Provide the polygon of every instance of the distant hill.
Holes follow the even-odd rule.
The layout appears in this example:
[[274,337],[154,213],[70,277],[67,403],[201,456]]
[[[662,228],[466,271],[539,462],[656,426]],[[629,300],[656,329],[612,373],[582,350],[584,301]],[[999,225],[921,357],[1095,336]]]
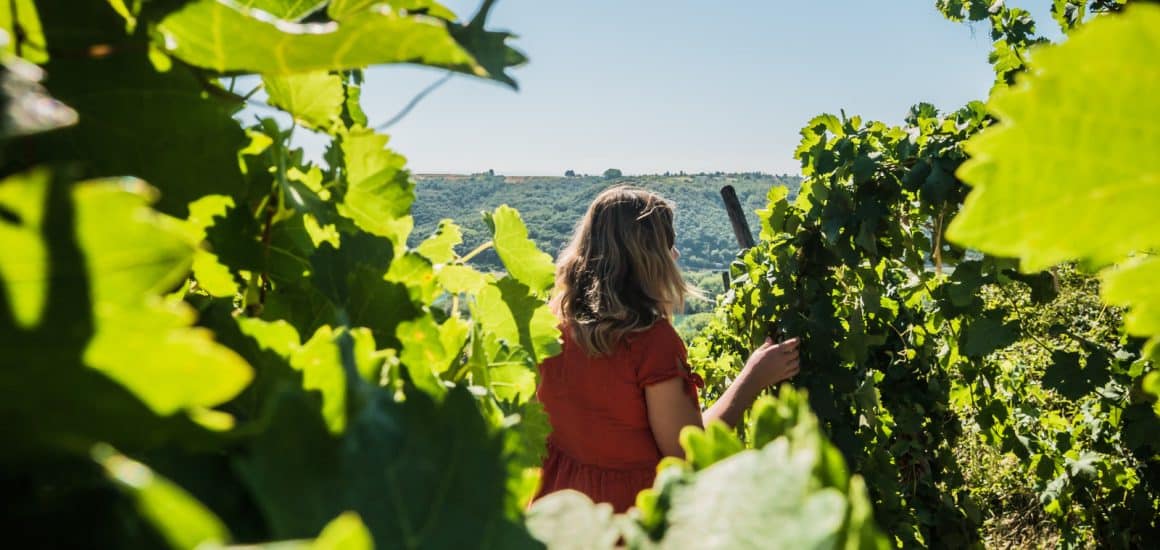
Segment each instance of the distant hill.
[[[755,173],[733,174],[718,173],[691,175],[653,175],[611,178],[595,176],[549,177],[516,177],[484,174],[470,175],[415,175],[417,199],[412,210],[416,227],[412,235],[413,244],[433,233],[440,219],[452,218],[463,228],[465,241],[460,250],[465,252],[486,241],[489,235],[479,213],[505,203],[519,210],[528,228],[531,238],[554,258],[570,238],[575,225],[581,218],[592,199],[602,190],[615,184],[633,184],[656,192],[677,204],[676,225],[677,245],[681,253],[680,263],[685,270],[721,270],[734,258],[737,247],[719,192],[724,185],[733,185],[746,211],[751,229],[756,237],[759,227],[755,211],[765,206],[767,192],[774,185],[786,185],[795,195],[801,180],[796,176],[777,176]],[[478,261],[481,265],[499,268],[498,258],[490,251],[480,256]]]

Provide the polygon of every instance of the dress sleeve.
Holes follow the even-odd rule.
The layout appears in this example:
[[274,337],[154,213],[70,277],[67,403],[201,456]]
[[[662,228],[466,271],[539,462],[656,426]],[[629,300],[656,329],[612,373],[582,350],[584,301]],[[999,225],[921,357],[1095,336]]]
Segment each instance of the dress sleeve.
[[704,387],[704,380],[697,374],[692,372],[688,365],[685,345],[669,322],[663,319],[657,321],[657,326],[650,328],[646,337],[642,339],[637,372],[638,385],[641,388],[678,377],[684,378],[686,391],[696,400],[698,389]]

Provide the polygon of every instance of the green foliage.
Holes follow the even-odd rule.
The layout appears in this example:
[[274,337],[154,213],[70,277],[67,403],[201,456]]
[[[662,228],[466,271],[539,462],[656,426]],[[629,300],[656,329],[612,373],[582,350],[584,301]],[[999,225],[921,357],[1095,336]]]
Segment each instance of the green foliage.
[[[1144,389],[1153,366],[1137,341],[1119,333],[1118,313],[1094,302],[1095,287],[1083,283],[1081,291],[1061,289],[1060,274],[1034,272],[1061,260],[1080,259],[1097,266],[1135,256],[1103,276],[1103,294],[1110,303],[1129,306],[1126,330],[1149,337],[1153,279],[1146,275],[1156,245],[1141,212],[1155,210],[1148,185],[1157,168],[1139,159],[1153,135],[1139,121],[1157,118],[1152,109],[1132,114],[1133,122],[1117,120],[1128,101],[1091,83],[1123,79],[1124,62],[1143,83],[1154,73],[1147,51],[1116,49],[1157,27],[1129,19],[1155,10],[1143,4],[1080,26],[1064,46],[1039,50],[1028,67],[1027,47],[1041,43],[1028,13],[991,2],[938,2],[939,9],[953,19],[990,20],[999,85],[989,107],[1001,123],[978,134],[994,121],[980,102],[943,117],[930,105],[917,105],[901,128],[863,122],[857,117],[822,115],[809,122],[797,153],[807,177],[796,200],[775,187],[760,214],[763,242],[733,263],[731,288],[719,302],[717,317],[691,346],[690,359],[707,380],[709,399],[718,396],[766,334],[802,337],[803,371],[793,382],[807,388],[822,425],[855,470],[865,476],[878,522],[902,545],[960,546],[977,542],[982,519],[976,498],[991,494],[966,480],[958,462],[961,438],[1018,461],[1019,490],[1039,505],[1038,518],[1051,518],[1064,544],[1091,541],[1121,547],[1139,545],[1156,531],[1156,450],[1145,433],[1155,433],[1152,396]],[[944,232],[969,191],[955,174],[978,182],[951,234],[990,253],[1023,255],[1023,266],[948,244]],[[1092,119],[1093,99],[1119,131],[1097,134],[1104,118]],[[993,518],[1014,512],[1009,501],[991,499]],[[1096,157],[1085,138],[1116,148]],[[1103,157],[1120,158],[1127,168],[1108,171]],[[1146,94],[1132,78],[1125,79],[1124,93]],[[1098,210],[1078,208],[1061,218],[1060,205],[1081,204]],[[1106,224],[1120,214],[1133,231]],[[1121,10],[1092,5],[1095,14]],[[1080,134],[1081,142],[1060,141]]]
[[[386,147],[387,137],[365,128],[354,71],[367,62],[419,62],[504,80],[503,69],[521,59],[502,44],[507,35],[482,29],[483,12],[465,26],[434,2],[401,2],[379,9],[368,3],[196,1],[180,7],[118,2],[68,6],[48,0],[38,3],[51,51],[72,52],[49,60],[50,92],[70,105],[56,105],[32,79],[14,99],[43,98],[59,114],[48,123],[5,126],[5,178],[0,184],[0,233],[7,251],[0,260],[0,406],[5,416],[2,486],[16,500],[52,492],[53,504],[4,512],[4,525],[19,523],[27,546],[68,546],[74,535],[58,530],[61,524],[95,525],[86,544],[122,547],[179,547],[319,536],[312,547],[536,547],[521,522],[548,431],[545,415],[533,398],[537,362],[558,351],[558,333],[542,297],[551,281],[551,262],[526,239],[526,229],[513,209],[497,209],[492,237],[511,277],[477,272],[457,250],[461,232],[449,221],[430,239],[408,249],[414,186],[403,158]],[[334,139],[325,164],[312,165],[288,145],[293,133],[267,118],[245,129],[232,117],[241,99],[218,83],[218,73],[258,71],[272,104]],[[337,58],[310,41],[357,48]]]
[[687,427],[681,437],[687,460],[670,459],[662,463],[655,487],[639,494],[636,510],[625,516],[614,516],[608,505],[595,505],[581,494],[567,491],[551,495],[534,504],[529,515],[529,527],[535,536],[554,548],[610,548],[622,536],[631,548],[728,548],[760,546],[782,548],[885,548],[890,545],[871,520],[870,505],[861,478],[849,476],[840,454],[820,432],[804,396],[786,388],[776,400],[767,397],[755,405],[749,426],[750,442],[761,441],[748,450],[734,432],[715,424],[702,431]]
[[[1160,244],[1154,215],[1160,166],[1148,153],[1160,145],[1160,136],[1138,124],[1160,115],[1151,103],[1129,113],[1120,109],[1156,79],[1155,54],[1140,44],[1156,45],[1160,8],[1140,3],[1115,16],[1098,18],[1074,31],[1066,43],[1040,49],[1017,86],[994,93],[987,108],[1000,121],[965,144],[974,157],[957,173],[975,188],[947,232],[956,241],[991,253],[1019,258],[1019,269],[1030,271],[1073,260],[1100,271],[1102,298],[1108,304],[1127,307],[1122,324],[1126,333],[1150,338],[1154,350],[1160,334],[1160,303],[1156,299],[1155,281],[1160,279],[1155,253]],[[1085,537],[1120,547],[1142,544],[1157,532],[1160,491],[1155,433],[1160,421],[1141,390],[1154,367],[1139,342],[1109,330],[1117,321],[1076,328],[1087,318],[1103,318],[1106,307],[1095,303],[1093,288],[1081,308],[1054,316],[1027,308],[1008,296],[1006,305],[991,310],[1000,315],[1015,313],[1025,327],[1035,321],[1050,328],[1030,335],[1041,349],[1038,354],[1024,353],[1030,364],[998,369],[985,365],[988,389],[972,385],[973,391],[992,400],[978,411],[984,437],[1034,464],[1032,471],[1042,503],[1069,539]],[[1034,375],[1024,369],[1045,364],[1041,385],[1066,401],[1061,403],[1020,381]],[[1069,135],[1107,145],[1097,153],[1085,145],[1060,138]],[[1054,109],[1048,115],[1040,107],[1049,97]],[[1113,90],[1092,82],[1118,81]]]
[[[755,175],[645,176],[639,182],[687,206],[678,217],[679,242],[686,267],[716,269],[733,259],[730,288],[690,357],[717,397],[751,349],[769,333],[803,336],[805,395],[787,390],[756,405],[742,438],[718,425],[682,434],[688,461],[669,460],[629,517],[566,493],[539,501],[523,525],[551,424],[534,398],[538,363],[559,351],[559,334],[544,301],[554,275],[547,250],[558,250],[584,207],[609,181],[596,177],[516,181],[490,175],[459,182],[414,179],[359,107],[361,72],[370,63],[419,63],[515,85],[506,71],[526,60],[485,24],[493,1],[463,24],[446,7],[428,0],[113,2],[21,1],[5,4],[0,20],[13,38],[5,60],[0,193],[0,410],[3,414],[0,489],[15,504],[0,515],[14,547],[183,547],[280,539],[314,547],[538,547],[545,541],[607,548],[622,537],[630,547],[883,546],[872,515],[897,545],[962,546],[977,543],[980,515],[953,452],[963,437],[1020,462],[1027,485],[1067,542],[1142,546],[1157,531],[1157,416],[1160,379],[1140,340],[1119,333],[1120,313],[1132,335],[1156,336],[1153,231],[1126,232],[1118,223],[1154,228],[1146,213],[1156,166],[1148,161],[1155,135],[1139,123],[1157,114],[1087,80],[1122,82],[1123,97],[1148,97],[1154,8],[1096,0],[1086,13],[1113,13],[1086,23],[1082,2],[1057,2],[1053,12],[1074,32],[1069,42],[1026,63],[1026,47],[1039,42],[1027,12],[979,2],[939,2],[949,17],[990,21],[998,82],[1027,81],[994,96],[998,126],[970,143],[974,166],[961,169],[964,142],[993,121],[980,103],[943,116],[930,105],[916,105],[902,127],[827,114],[810,121],[797,154],[807,178],[798,194],[795,179]],[[1092,211],[1071,221],[1079,229],[1101,213],[1115,239],[1098,242],[1040,216],[1014,222],[1008,251],[970,220],[984,202],[989,215],[1028,211],[1054,198],[1028,175],[1050,174],[1069,198],[1087,195]],[[260,76],[271,104],[333,140],[322,164],[289,147],[293,132],[266,118],[246,128],[233,117],[244,102],[225,81],[248,71]],[[956,173],[978,185],[961,223],[986,251],[1025,255],[1024,269],[1073,258],[1104,268],[1102,295],[1127,312],[1095,302],[1095,281],[1066,273],[1019,273],[1014,263],[956,248],[942,234],[968,192]],[[739,257],[717,203],[719,185],[752,186],[741,198],[758,213],[763,243]],[[1096,101],[1117,127],[1095,123],[1079,133],[1076,94]],[[1041,121],[1034,108],[1049,95],[1065,109]],[[463,226],[446,220],[448,203],[474,209]],[[1064,134],[1084,136],[1101,147],[1059,143]],[[1022,189],[996,192],[1021,179]]]
[[[251,9],[228,0],[196,0],[159,21],[155,29],[158,44],[165,52],[193,65],[223,73],[243,71],[277,75],[358,69],[369,65],[389,63],[415,63],[444,68],[476,76],[487,77],[514,84],[503,71],[509,66],[521,64],[523,57],[503,44],[506,34],[496,41],[460,43],[456,28],[442,20],[414,16],[402,11],[372,9],[372,4],[329,11],[334,20],[322,25],[270,21]],[[488,61],[497,55],[502,61],[494,65]]]
[[[1052,532],[1066,542],[1089,544],[1095,541],[1118,547],[1129,546],[1155,528],[1156,467],[1154,433],[1160,422],[1149,410],[1147,399],[1132,393],[1140,372],[1147,368],[1138,339],[1124,339],[1120,332],[1120,311],[1099,303],[1099,280],[1062,266],[1052,271],[1059,291],[1050,299],[1037,301],[1024,283],[1006,279],[1005,272],[990,277],[977,289],[987,315],[1002,314],[1019,327],[1023,339],[959,370],[951,406],[972,422],[964,436],[966,448],[976,449],[968,458],[973,494],[977,494],[996,538],[1013,528],[1001,524],[1014,514],[1035,518],[1034,524],[1013,527]],[[974,464],[994,460],[1006,474],[977,471],[987,466]]]
[[[1126,326],[1130,333],[1145,336],[1160,335],[1160,299],[1150,281],[1160,280],[1160,263],[1152,255],[1160,246],[1160,227],[1155,214],[1160,194],[1160,158],[1150,153],[1160,148],[1160,133],[1139,121],[1160,119],[1160,107],[1154,102],[1136,102],[1132,99],[1151,92],[1160,73],[1154,61],[1159,55],[1160,8],[1145,4],[1128,9],[1123,16],[1099,18],[1075,32],[1066,43],[1037,51],[1034,65],[1017,87],[995,93],[987,106],[1000,122],[965,145],[973,157],[958,174],[975,188],[947,234],[951,239],[989,253],[1021,258],[1021,269],[1031,272],[1065,261],[1081,260],[1097,267],[1119,262],[1120,266],[1104,271],[1105,296],[1112,304],[1129,307]],[[1106,154],[1092,155],[1083,141],[1073,141],[1066,136],[1082,136],[1107,148]],[[1115,87],[1098,87],[1094,82],[1116,80]],[[1049,113],[1038,107],[1047,100],[1054,105]],[[1092,113],[1092,105],[1104,106],[1096,117]],[[1100,62],[1110,58],[1118,59],[1115,64]]]
[[131,494],[142,515],[155,525],[172,548],[195,548],[201,545],[221,545],[228,542],[229,534],[222,522],[194,498],[171,482],[157,475],[146,466],[116,453],[110,449],[97,447],[94,456],[115,483]]
[[[938,305],[931,291],[942,278],[935,266],[956,261],[964,254],[941,243],[942,223],[966,191],[951,175],[965,156],[957,144],[986,123],[979,105],[974,104],[942,117],[930,105],[916,105],[902,128],[852,117],[818,116],[803,131],[798,153],[807,177],[792,203],[786,189],[771,188],[768,207],[759,211],[763,241],[738,258],[731,268],[732,286],[719,302],[716,320],[690,345],[690,360],[706,379],[709,399],[719,396],[750,353],[766,337],[801,337],[803,372],[793,381],[809,391],[811,404],[822,425],[853,469],[864,475],[879,524],[903,544],[962,545],[977,541],[977,521],[953,454],[959,422],[946,404],[950,383],[947,363],[958,358],[946,350],[957,348],[957,337],[939,333]],[[971,340],[977,354],[996,344],[990,331],[979,330]]]

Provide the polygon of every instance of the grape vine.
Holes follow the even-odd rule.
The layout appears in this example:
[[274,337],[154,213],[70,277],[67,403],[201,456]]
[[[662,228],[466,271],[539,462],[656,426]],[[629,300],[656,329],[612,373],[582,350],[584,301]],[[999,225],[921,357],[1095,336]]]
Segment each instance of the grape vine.
[[[710,397],[720,394],[748,352],[767,335],[802,336],[804,370],[795,383],[809,390],[812,407],[854,470],[865,476],[878,521],[898,544],[959,547],[977,542],[984,515],[954,451],[963,437],[980,438],[997,451],[1018,457],[1033,480],[1044,513],[1055,519],[1065,542],[1091,540],[1122,547],[1139,545],[1157,530],[1156,449],[1144,435],[1157,426],[1147,382],[1156,376],[1148,349],[1120,330],[1118,309],[1091,306],[1091,275],[1068,275],[1061,296],[1061,270],[1039,271],[1062,261],[1094,258],[1097,265],[1120,261],[1121,257],[1082,252],[1057,254],[1046,260],[1039,251],[1066,250],[1059,236],[1068,235],[1083,246],[1138,255],[1103,278],[1105,300],[1136,308],[1126,319],[1126,331],[1148,337],[1152,310],[1145,298],[1152,284],[1136,274],[1151,268],[1148,252],[1158,246],[1142,211],[1154,212],[1156,193],[1138,192],[1133,203],[1097,211],[1104,217],[1128,216],[1135,224],[1074,228],[1052,211],[1053,224],[1022,221],[1023,211],[1051,203],[1051,197],[1083,196],[1082,186],[1104,184],[1096,170],[1081,178],[1061,161],[1056,178],[1031,167],[1005,183],[1023,189],[1032,178],[1039,196],[970,192],[963,179],[986,183],[995,173],[979,168],[997,157],[1042,166],[1044,149],[1024,150],[1012,141],[983,150],[998,113],[1009,115],[1021,106],[999,102],[1023,93],[1030,48],[1044,45],[1027,11],[983,2],[938,2],[938,8],[951,20],[989,21],[995,46],[991,58],[997,77],[991,103],[974,103],[946,116],[920,103],[899,127],[824,114],[809,122],[797,153],[807,179],[792,202],[784,189],[771,189],[769,207],[762,212],[762,242],[733,263],[731,288],[718,305],[717,318],[693,344],[689,357],[708,380]],[[1119,21],[1148,20],[1151,6],[1122,9],[1122,3],[1056,2],[1052,12],[1075,42],[1061,47],[1092,58],[1054,62],[1097,67],[1117,75],[1102,59],[1121,55],[1120,44],[1102,46],[1090,35]],[[1039,144],[1066,134],[1055,113],[1024,126],[1041,131]],[[1109,286],[1130,265],[1135,286]],[[1132,51],[1140,75],[1154,74],[1154,66]],[[1126,142],[1118,154],[1133,155],[1140,145]],[[1135,172],[1154,179],[1156,171],[1146,163]],[[1038,50],[1046,68],[1054,52]],[[1083,166],[1084,151],[1066,157]],[[1060,179],[1077,182],[1065,191],[1058,188]],[[1126,99],[1106,98],[1106,105],[1121,105]],[[988,254],[1024,257],[1021,263]],[[997,223],[1004,214],[1019,223]],[[989,255],[967,249],[963,245],[978,246]]]

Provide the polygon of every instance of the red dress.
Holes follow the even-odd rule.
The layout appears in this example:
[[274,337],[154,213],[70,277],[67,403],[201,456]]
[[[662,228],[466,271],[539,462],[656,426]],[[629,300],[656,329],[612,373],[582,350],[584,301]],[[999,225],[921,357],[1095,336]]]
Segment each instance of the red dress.
[[652,485],[661,455],[651,431],[647,415],[644,387],[676,377],[684,377],[686,390],[696,400],[698,387],[703,387],[703,380],[688,370],[685,346],[669,321],[661,319],[644,331],[634,334],[607,356],[589,357],[564,329],[562,353],[540,364],[541,377],[537,395],[548,414],[553,431],[548,440],[548,454],[543,465],[541,486],[536,498],[557,490],[572,489],[582,492],[594,501],[611,503],[618,513],[633,506],[637,492]]

